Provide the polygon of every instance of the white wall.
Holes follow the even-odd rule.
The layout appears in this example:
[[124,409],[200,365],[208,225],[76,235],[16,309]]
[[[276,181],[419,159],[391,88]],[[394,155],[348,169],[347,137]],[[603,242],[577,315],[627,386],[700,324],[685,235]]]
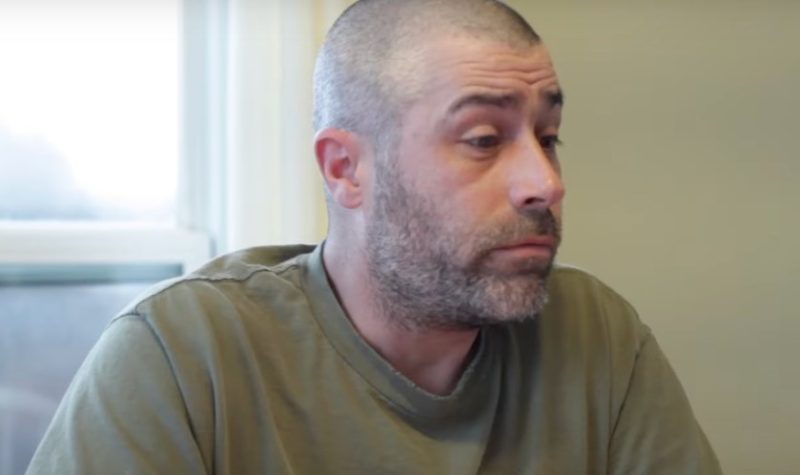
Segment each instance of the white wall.
[[322,181],[317,170],[313,152],[313,143],[311,78],[315,56],[327,19],[324,0],[309,0],[300,2],[276,0],[229,0],[228,27],[229,34],[226,94],[228,99],[226,140],[227,176],[226,190],[227,222],[223,251],[258,245],[319,242],[326,228]]
[[800,136],[800,2],[771,0],[749,5],[742,1],[672,2],[610,1],[590,2],[555,0],[542,2],[508,1],[529,19],[551,49],[566,93],[563,159],[567,186],[565,241],[560,259],[590,269],[627,296],[654,330],[682,380],[700,420],[715,447],[727,474],[800,474],[800,344],[800,308],[797,298],[800,281],[800,185],[800,160],[797,143]]

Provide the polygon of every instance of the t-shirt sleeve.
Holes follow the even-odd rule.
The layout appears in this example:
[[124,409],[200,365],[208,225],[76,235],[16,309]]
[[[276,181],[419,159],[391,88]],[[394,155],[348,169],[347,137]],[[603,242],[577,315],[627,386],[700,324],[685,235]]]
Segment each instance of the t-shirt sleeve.
[[203,459],[195,441],[185,405],[171,368],[159,342],[146,321],[136,315],[126,315],[115,320],[106,330],[74,378],[28,468],[27,474],[154,473],[206,473]]
[[643,326],[642,335],[638,353],[630,376],[626,393],[618,414],[612,435],[609,451],[609,474],[688,474],[714,475],[722,473],[719,463],[707,439],[698,424],[685,394],[674,372],[649,329]]

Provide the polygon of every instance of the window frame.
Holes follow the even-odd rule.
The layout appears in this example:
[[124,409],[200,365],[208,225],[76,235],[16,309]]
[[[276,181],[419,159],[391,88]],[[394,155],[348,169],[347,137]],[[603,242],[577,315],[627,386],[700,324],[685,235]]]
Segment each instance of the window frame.
[[184,272],[198,266],[208,258],[210,252],[208,236],[204,233],[163,226],[109,223],[98,224],[86,223],[41,222],[23,222],[18,223],[8,222],[0,225],[0,265],[90,265],[165,264],[179,264]]
[[183,0],[178,3],[181,71],[179,77],[179,141],[180,145],[175,224],[149,224],[140,222],[0,220],[0,268],[13,266],[60,265],[72,266],[76,269],[86,265],[103,265],[180,264],[183,274],[196,268],[225,246],[220,240],[225,224],[224,184],[225,122],[225,81],[227,0]]

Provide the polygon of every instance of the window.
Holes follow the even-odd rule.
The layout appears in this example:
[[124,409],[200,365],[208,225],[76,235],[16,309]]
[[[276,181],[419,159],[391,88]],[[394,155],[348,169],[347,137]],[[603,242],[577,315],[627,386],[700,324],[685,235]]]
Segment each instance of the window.
[[154,282],[191,270],[213,254],[253,245],[320,241],[326,227],[323,188],[313,160],[310,81],[316,50],[327,27],[350,0],[314,0],[295,2],[236,0],[184,0],[81,2],[0,2],[0,228],[0,473],[19,473],[25,467],[68,382],[110,318],[129,300]]
[[198,89],[187,51],[203,54],[205,46],[195,40],[208,32],[185,29],[186,23],[211,24],[208,10],[187,11],[179,0],[151,2],[0,2],[0,209],[0,473],[22,473],[71,378],[111,317],[135,296],[160,279],[180,275],[210,257],[209,200],[201,190],[209,185],[206,155],[195,152],[206,144],[187,151],[184,142],[206,118],[185,115],[186,95],[194,94],[192,106],[197,111],[205,96]]
[[0,212],[0,219],[25,220],[108,220],[169,222],[174,219],[178,161],[178,91],[180,38],[177,1],[150,2],[48,3],[44,6],[36,2],[4,4],[0,16],[0,61],[4,68],[0,80]]

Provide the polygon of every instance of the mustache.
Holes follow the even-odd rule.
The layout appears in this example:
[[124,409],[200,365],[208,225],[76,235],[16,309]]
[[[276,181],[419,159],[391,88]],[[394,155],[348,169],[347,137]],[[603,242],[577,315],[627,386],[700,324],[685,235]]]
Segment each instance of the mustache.
[[485,253],[489,253],[493,249],[535,236],[548,236],[554,238],[557,244],[561,242],[561,223],[550,210],[527,211],[524,215],[513,221],[498,224],[494,226],[489,226],[487,230],[473,237],[475,247]]

